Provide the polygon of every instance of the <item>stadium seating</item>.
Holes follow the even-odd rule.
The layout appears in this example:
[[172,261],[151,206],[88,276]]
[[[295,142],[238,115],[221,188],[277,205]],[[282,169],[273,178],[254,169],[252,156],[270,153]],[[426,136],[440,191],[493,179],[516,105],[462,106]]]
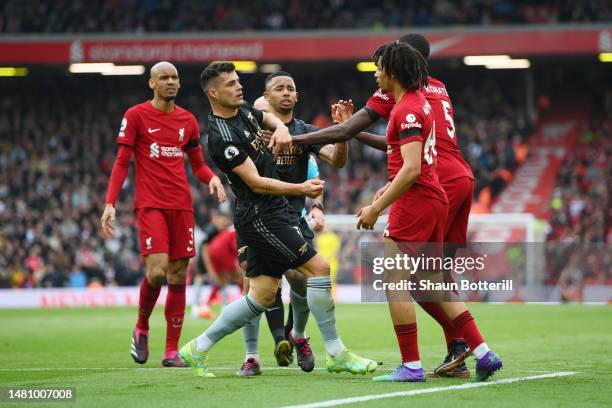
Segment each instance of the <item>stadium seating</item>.
[[236,1],[202,1],[186,0],[169,2],[161,1],[132,1],[127,5],[112,1],[100,0],[87,2],[87,8],[80,1],[63,2],[6,2],[0,18],[0,32],[8,33],[57,32],[67,33],[116,32],[180,32],[234,30],[283,30],[337,28],[390,28],[402,26],[439,26],[452,24],[483,25],[517,23],[594,22],[610,19],[610,10],[602,0],[588,2],[554,1],[543,3],[524,1],[465,1],[453,2],[446,0],[423,2],[385,1],[382,7],[379,1],[371,0],[327,2],[322,0],[308,1],[286,0],[270,2]]
[[[8,90],[0,98],[0,131],[7,136],[0,145],[0,287],[81,286],[91,284],[116,285],[135,285],[143,273],[143,263],[139,256],[135,222],[132,211],[133,178],[127,181],[118,204],[119,233],[115,240],[102,241],[99,231],[99,219],[112,163],[116,152],[114,136],[124,109],[150,96],[143,81],[129,78],[80,77],[76,79],[59,75],[50,77],[31,77],[27,84],[18,79],[4,80]],[[449,75],[448,84],[454,104],[460,144],[476,175],[476,207],[484,212],[503,188],[524,156],[530,130],[524,105],[513,83],[506,81],[505,87],[485,78],[476,89],[467,82]],[[326,213],[353,214],[386,180],[386,159],[383,154],[352,141],[349,164],[339,172],[321,165],[322,177],[327,180]],[[352,97],[357,107],[361,107],[373,89],[364,86],[357,73],[344,72],[341,86],[338,76],[317,76],[317,81],[309,81],[307,77],[298,77],[302,82],[315,84],[302,91],[297,116],[309,121],[326,115],[326,106],[338,98]],[[586,218],[576,211],[578,199],[567,193],[561,193],[553,203],[553,235],[559,237],[580,235],[589,238],[605,236],[608,232],[600,224],[604,208],[594,208],[590,218],[595,225],[582,232]],[[578,158],[569,158],[560,180],[564,192],[578,183],[570,175],[577,166],[583,174],[591,175],[591,164],[578,159],[602,151],[596,143],[576,152]],[[202,102],[197,86],[183,86],[178,103],[196,113],[205,135],[205,116],[209,106]],[[214,204],[207,192],[194,182],[192,187],[197,225],[202,226],[208,219],[208,211]],[[260,93],[263,76],[248,76],[243,77],[247,94],[254,97]],[[607,121],[591,128],[592,135],[605,135],[609,130]],[[601,180],[592,187],[592,194],[601,194],[606,185]],[[386,123],[380,121],[372,130],[384,135]],[[584,200],[589,200],[587,192],[583,192]],[[350,254],[350,245],[342,249]],[[190,71],[185,77],[197,75]]]

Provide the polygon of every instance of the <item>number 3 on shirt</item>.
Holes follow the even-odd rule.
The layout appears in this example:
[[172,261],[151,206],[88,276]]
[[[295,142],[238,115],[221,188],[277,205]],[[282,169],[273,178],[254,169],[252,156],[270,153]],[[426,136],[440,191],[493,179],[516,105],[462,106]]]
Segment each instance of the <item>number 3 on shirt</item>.
[[449,102],[444,100],[441,101],[441,102],[444,109],[445,118],[449,123],[449,125],[447,129],[448,134],[451,139],[454,139],[455,135],[455,128],[453,118],[450,114],[451,107]]
[[423,152],[424,158],[428,165],[433,164],[433,156],[437,156],[437,152],[435,148],[436,141],[435,134],[435,124],[434,124],[427,139],[425,143]]

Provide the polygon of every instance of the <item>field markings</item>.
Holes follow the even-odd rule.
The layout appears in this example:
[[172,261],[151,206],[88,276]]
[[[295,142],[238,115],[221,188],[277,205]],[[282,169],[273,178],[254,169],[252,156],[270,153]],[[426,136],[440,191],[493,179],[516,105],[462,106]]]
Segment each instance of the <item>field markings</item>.
[[[0,372],[25,372],[48,371],[126,371],[159,370],[163,371],[176,370],[183,370],[187,371],[186,368],[168,367],[89,367],[32,367],[28,368],[0,368]],[[293,371],[299,371],[302,369],[298,367],[266,367],[262,367],[262,371]],[[209,367],[210,371],[221,370],[236,370],[240,368],[239,364],[234,366],[217,366]],[[394,370],[390,368],[384,369],[379,368],[378,371],[391,371]],[[319,367],[314,370],[326,370],[326,368]]]
[[380,394],[373,394],[355,397],[323,401],[305,404],[288,406],[282,408],[314,408],[333,407],[343,405],[382,399],[406,396],[410,396],[450,391],[484,387],[494,385],[507,384],[519,382],[575,375],[578,372],[565,371],[563,372],[554,372],[546,374],[524,377],[507,378],[488,382],[470,383],[466,383],[459,385],[440,387],[425,388],[407,391],[402,391]]
[[[187,370],[184,368],[152,367],[24,367],[17,367],[15,368],[0,368],[0,372],[22,372],[55,371],[137,371],[158,370],[162,371],[177,370]],[[262,366],[262,371],[300,371],[300,367],[278,367],[274,366],[270,367]],[[513,372],[538,373],[550,374],[555,372],[548,370],[515,369]],[[211,371],[220,370],[236,370],[239,366],[214,366],[209,368]],[[395,368],[385,368],[379,367],[376,371],[393,371]],[[326,371],[326,368],[322,367],[317,367],[313,370],[322,371]]]

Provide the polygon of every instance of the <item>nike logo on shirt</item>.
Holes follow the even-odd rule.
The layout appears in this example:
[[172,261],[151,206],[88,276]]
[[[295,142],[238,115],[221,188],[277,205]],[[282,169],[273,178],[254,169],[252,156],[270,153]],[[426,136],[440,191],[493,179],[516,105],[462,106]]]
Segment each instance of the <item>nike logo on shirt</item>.
[[151,133],[157,132],[158,131],[162,129],[158,128],[154,129],[148,128],[148,132]]

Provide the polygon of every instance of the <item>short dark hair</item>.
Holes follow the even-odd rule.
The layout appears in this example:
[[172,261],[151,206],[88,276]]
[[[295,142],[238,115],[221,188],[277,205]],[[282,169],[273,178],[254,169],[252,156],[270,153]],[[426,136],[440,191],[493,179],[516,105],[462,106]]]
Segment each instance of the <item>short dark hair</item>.
[[285,71],[275,71],[267,76],[264,83],[264,88],[267,89],[268,83],[273,79],[277,77],[284,76],[291,77],[289,78],[293,79],[293,76],[289,73]]
[[226,61],[217,61],[210,64],[201,72],[200,79],[200,84],[202,89],[205,94],[211,81],[218,77],[222,73],[229,73],[235,71],[235,66],[232,62]]
[[423,35],[415,33],[411,33],[402,36],[399,40],[400,42],[409,44],[419,52],[425,58],[423,59],[428,59],[430,52],[430,45],[427,39]]
[[427,63],[421,53],[408,44],[397,41],[394,41],[383,45],[378,48],[373,55],[373,59],[375,63],[385,70],[386,73],[395,77],[406,90],[416,90],[428,85],[428,78]]

